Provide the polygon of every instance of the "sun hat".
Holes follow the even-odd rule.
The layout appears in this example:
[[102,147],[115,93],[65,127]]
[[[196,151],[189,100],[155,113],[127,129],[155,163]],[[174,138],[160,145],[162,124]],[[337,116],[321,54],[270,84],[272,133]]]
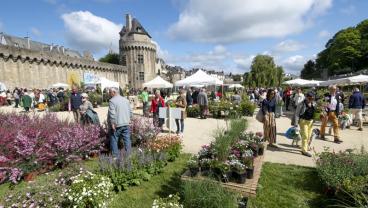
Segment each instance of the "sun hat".
[[83,93],[80,95],[84,98],[88,98],[88,94],[87,93]]

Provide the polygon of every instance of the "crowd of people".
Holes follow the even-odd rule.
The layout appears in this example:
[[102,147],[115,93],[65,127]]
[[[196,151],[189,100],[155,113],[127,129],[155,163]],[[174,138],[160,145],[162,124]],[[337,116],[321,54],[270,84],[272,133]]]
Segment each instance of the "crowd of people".
[[[318,98],[315,87],[305,94],[303,92],[301,88],[296,88],[294,93],[291,87],[289,87],[283,91],[275,89],[261,90],[257,89],[248,91],[250,99],[259,104],[261,113],[263,114],[262,119],[264,130],[264,137],[269,142],[269,146],[277,148],[276,141],[276,117],[282,115],[282,109],[283,105],[279,103],[284,102],[286,111],[292,111],[291,122],[292,128],[296,129],[300,136],[302,141],[301,149],[301,153],[306,156],[311,157],[310,148],[313,128],[313,124],[316,119],[315,115],[319,109],[320,111],[321,128],[317,131],[321,140],[326,140],[326,128],[329,122],[332,123],[334,142],[338,144],[342,143],[340,135],[340,130],[342,121],[340,118],[348,116],[344,110],[344,105],[345,97],[343,92],[338,89],[335,85],[329,86],[329,92],[324,94],[323,97]],[[359,90],[359,89],[355,87],[349,99],[347,106],[353,117],[349,119],[350,121],[346,126],[348,129],[355,119],[357,123],[359,131],[363,131],[363,125],[362,112],[366,105],[364,96]],[[317,107],[316,100],[320,100],[321,105]],[[281,108],[281,113],[276,111],[277,107]]]

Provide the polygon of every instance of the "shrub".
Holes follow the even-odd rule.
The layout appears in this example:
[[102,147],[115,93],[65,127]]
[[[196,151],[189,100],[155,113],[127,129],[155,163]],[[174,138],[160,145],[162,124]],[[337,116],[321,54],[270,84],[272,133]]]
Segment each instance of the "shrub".
[[67,200],[66,205],[72,207],[108,207],[106,202],[110,199],[112,192],[113,184],[111,183],[110,178],[103,176],[94,174],[90,172],[86,172],[71,178],[72,181],[71,184],[65,192],[64,194]]
[[99,151],[101,147],[101,140],[99,135],[100,131],[100,127],[95,125],[90,125],[84,126],[61,121],[54,114],[47,114],[43,117],[35,116],[30,117],[26,115],[21,115],[14,113],[6,114],[0,113],[0,163],[1,167],[7,167],[7,169],[4,168],[0,171],[0,181],[5,181],[1,175],[9,177],[14,174],[8,172],[15,169],[20,169],[22,173],[32,172],[45,167],[50,164],[63,165],[70,162],[84,157],[93,151]]
[[160,133],[161,129],[155,126],[154,125],[152,119],[145,117],[133,117],[130,124],[131,136],[132,144],[135,145],[140,145],[153,139]]
[[243,100],[240,104],[240,110],[242,115],[245,116],[253,116],[254,112],[255,112],[256,106],[255,104],[248,100]]
[[182,206],[179,202],[180,198],[177,194],[174,195],[170,194],[167,198],[163,198],[155,199],[152,205],[152,208],[183,208],[183,204]]
[[196,118],[199,117],[200,113],[200,109],[198,105],[195,105],[187,107],[186,112],[187,110],[187,116],[190,117]]
[[200,207],[213,208],[234,208],[238,207],[237,200],[237,195],[224,189],[222,186],[217,183],[209,181],[203,180],[205,181],[188,181],[183,183],[183,191],[182,195],[184,200],[183,203],[184,207],[189,208],[196,208]]

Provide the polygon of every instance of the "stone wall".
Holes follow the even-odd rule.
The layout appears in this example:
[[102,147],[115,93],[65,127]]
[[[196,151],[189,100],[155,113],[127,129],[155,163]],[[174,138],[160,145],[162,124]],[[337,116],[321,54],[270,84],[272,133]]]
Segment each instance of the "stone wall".
[[119,82],[121,87],[125,87],[128,83],[127,67],[125,66],[103,63],[91,60],[76,58],[53,52],[35,51],[9,46],[0,45],[0,82],[3,82],[7,87],[11,89],[15,87],[38,88],[47,88],[51,85],[58,82],[67,83],[67,71],[73,71],[77,72],[83,81],[83,73],[88,72],[96,74],[101,77],[105,77],[108,79]]

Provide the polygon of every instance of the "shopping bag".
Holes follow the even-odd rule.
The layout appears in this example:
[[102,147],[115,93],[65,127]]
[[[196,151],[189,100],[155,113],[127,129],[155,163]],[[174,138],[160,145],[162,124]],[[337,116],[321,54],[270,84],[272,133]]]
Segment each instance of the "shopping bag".
[[264,119],[264,117],[265,117],[263,112],[262,109],[259,109],[259,110],[256,115],[256,120],[262,123],[263,123]]

